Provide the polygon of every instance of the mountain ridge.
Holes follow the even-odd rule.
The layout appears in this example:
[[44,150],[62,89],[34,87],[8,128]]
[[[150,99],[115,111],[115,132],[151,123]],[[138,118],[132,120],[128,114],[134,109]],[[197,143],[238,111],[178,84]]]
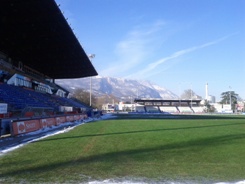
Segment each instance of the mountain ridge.
[[76,79],[62,79],[56,80],[56,83],[66,89],[72,93],[75,90],[80,88],[85,90],[89,92],[90,90],[90,81],[91,79],[92,89],[92,94],[96,96],[109,95],[113,95],[118,98],[132,97],[135,98],[158,98],[170,100],[171,99],[178,99],[178,96],[169,90],[165,88],[159,86],[149,81],[139,80],[128,79],[124,78],[109,77],[95,76],[97,77],[92,77]]

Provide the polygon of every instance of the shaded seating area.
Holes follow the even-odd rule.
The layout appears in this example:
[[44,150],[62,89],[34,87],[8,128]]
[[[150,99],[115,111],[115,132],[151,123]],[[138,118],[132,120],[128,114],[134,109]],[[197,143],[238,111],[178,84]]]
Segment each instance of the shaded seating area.
[[137,104],[136,107],[136,112],[141,112],[139,113],[146,112],[145,107],[146,106]]
[[175,113],[179,113],[178,109],[174,106],[163,106],[159,107],[162,113],[163,112]]
[[[78,102],[71,99],[66,98],[39,92],[29,89],[11,85],[9,85],[5,83],[0,83],[0,102],[9,104],[8,105],[8,110],[9,112],[20,111],[25,111],[26,116],[33,116],[33,108],[34,109],[40,112],[40,108],[45,109],[53,109],[54,113],[59,113],[59,107],[62,106],[67,106],[77,108],[88,108],[83,104]],[[31,108],[32,110],[25,110]],[[37,114],[42,114],[41,112]]]
[[200,105],[201,101],[201,99],[192,99],[188,100],[184,99],[185,100],[179,99],[170,100],[166,99],[153,99],[143,98],[141,99],[135,99],[134,102],[137,103],[136,107],[136,111],[139,112],[140,112],[138,106],[140,106],[142,110],[143,108],[141,107],[145,107],[145,112],[154,113],[160,112],[165,113],[171,113],[175,114],[180,113],[186,114],[195,113],[202,113],[203,111],[203,107],[204,106]]
[[51,98],[55,101],[60,105],[65,106],[72,106],[78,108],[87,108],[87,107],[86,105],[81,103],[82,102],[77,102],[75,99],[62,97],[57,96],[53,95]]
[[23,88],[10,85],[9,85],[5,83],[4,84],[0,84],[0,101],[7,103],[10,109],[13,110],[23,109],[28,106],[37,107],[50,107],[51,104],[48,103],[48,99],[44,98],[41,94],[38,98],[36,92],[29,90],[23,89]]
[[178,106],[179,112],[182,113],[193,113],[192,109],[188,106]]
[[145,106],[146,108],[146,112],[151,113],[159,113],[160,112],[157,106]]
[[204,107],[192,107],[192,110],[196,113],[203,113],[204,111]]

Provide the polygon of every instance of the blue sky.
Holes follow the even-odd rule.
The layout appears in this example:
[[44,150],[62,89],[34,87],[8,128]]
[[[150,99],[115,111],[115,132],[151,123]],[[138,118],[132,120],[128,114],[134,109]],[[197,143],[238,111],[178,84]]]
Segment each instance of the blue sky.
[[208,83],[209,89],[209,94],[215,96],[218,101],[222,92],[232,90],[245,99],[245,0],[56,0],[72,28],[82,46],[87,54],[94,54],[96,55],[92,62],[100,76],[118,77],[141,80],[147,80],[166,88],[178,95],[187,89],[191,89],[197,94],[205,98],[205,84]]

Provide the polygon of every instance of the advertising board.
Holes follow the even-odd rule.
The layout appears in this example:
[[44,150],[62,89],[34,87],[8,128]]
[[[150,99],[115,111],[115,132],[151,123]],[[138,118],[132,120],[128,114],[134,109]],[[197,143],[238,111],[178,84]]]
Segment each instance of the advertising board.
[[57,126],[61,124],[66,122],[66,117],[64,117],[60,116],[62,117],[57,117],[55,118],[56,122],[56,124]]
[[21,134],[24,133],[32,132],[40,129],[40,125],[39,120],[29,120],[25,121],[20,121],[12,122],[13,130],[12,134],[15,135]]
[[80,120],[80,115],[74,115],[74,120],[77,121],[75,120]]
[[66,120],[67,122],[71,122],[74,121],[74,116],[72,115],[68,116],[66,116]]
[[54,126],[56,124],[55,119],[56,118],[47,118],[45,119],[40,119],[40,124],[41,128],[44,128]]

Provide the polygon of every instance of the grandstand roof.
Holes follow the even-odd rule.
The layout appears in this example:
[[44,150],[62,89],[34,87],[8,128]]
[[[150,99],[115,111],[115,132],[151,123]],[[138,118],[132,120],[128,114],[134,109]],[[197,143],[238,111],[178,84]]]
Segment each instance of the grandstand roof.
[[[4,52],[13,61],[18,62],[20,61],[24,64],[54,79],[73,78],[79,78],[98,75],[98,74],[73,32],[58,6],[54,0],[0,0],[0,51]],[[83,29],[87,29],[85,25]]]
[[199,99],[187,99],[189,100],[185,99],[178,99],[174,100],[160,99],[151,99],[144,98],[140,99],[136,99],[133,101],[137,103],[138,102],[164,102],[162,103],[167,102],[190,102],[199,103],[202,101]]

